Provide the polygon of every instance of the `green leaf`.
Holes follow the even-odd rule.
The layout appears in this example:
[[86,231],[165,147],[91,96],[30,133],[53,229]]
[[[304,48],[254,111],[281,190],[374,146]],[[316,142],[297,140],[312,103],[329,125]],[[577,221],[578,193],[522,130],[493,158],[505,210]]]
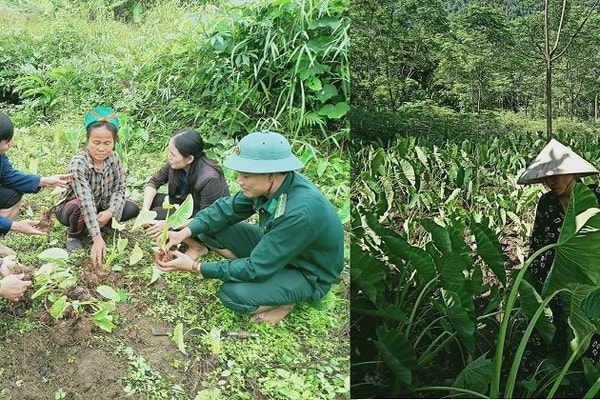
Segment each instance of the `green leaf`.
[[484,394],[488,392],[493,370],[492,364],[492,360],[486,358],[487,354],[480,355],[480,357],[466,365],[466,367],[459,373],[452,386],[467,389]]
[[118,238],[117,243],[117,251],[120,253],[122,253],[127,245],[128,244],[128,240],[125,236],[125,238]]
[[67,260],[69,256],[68,252],[64,249],[60,248],[50,248],[41,252],[37,257],[44,261],[63,260]]
[[504,266],[504,258],[502,248],[497,236],[488,226],[478,223],[472,220],[470,228],[472,233],[474,234],[477,245],[477,252],[494,273],[500,282],[504,285],[506,285],[506,274]]
[[352,284],[363,292],[374,304],[378,304],[383,298],[384,288],[384,281],[388,269],[383,262],[376,258],[368,252],[364,251],[356,245],[352,244],[351,249],[351,266],[352,264],[351,276]]
[[378,340],[374,343],[386,364],[399,380],[406,385],[412,384],[413,380],[413,372],[417,367],[417,358],[411,342],[400,330],[388,330],[383,326],[378,326],[376,329]]
[[115,327],[114,323],[112,322],[113,316],[109,314],[110,310],[106,308],[103,308],[98,311],[90,316],[94,324],[104,331],[111,333],[113,328]]
[[143,258],[144,254],[140,247],[139,247],[138,243],[136,243],[130,255],[129,265],[132,266],[136,264]]
[[190,192],[187,196],[183,203],[177,208],[175,212],[168,217],[166,221],[169,227],[175,229],[179,228],[189,219],[193,212],[193,207],[194,207],[192,194]]
[[101,285],[96,288],[96,291],[104,297],[108,299],[116,301],[120,301],[120,297],[118,293],[111,287],[106,285]]
[[559,245],[568,240],[579,230],[581,226],[578,227],[576,221],[576,216],[580,214],[584,211],[590,208],[598,208],[598,201],[596,196],[592,191],[592,190],[582,183],[576,183],[574,187],[569,201],[565,218],[558,241]]
[[345,102],[340,102],[334,105],[328,104],[319,109],[318,114],[323,115],[331,119],[338,119],[342,117],[347,114],[350,109],[349,105]]
[[475,321],[471,318],[467,312],[467,307],[463,304],[459,294],[453,291],[442,289],[442,293],[445,305],[448,313],[448,317],[453,327],[456,331],[461,339],[463,344],[471,356],[475,352]]
[[588,318],[593,319],[591,320],[600,318],[600,288],[598,288],[589,293],[588,296],[584,298],[580,305],[582,311]]
[[126,226],[126,224],[124,223],[119,223],[115,217],[113,217],[111,221],[111,227],[119,232],[124,230]]
[[410,245],[402,238],[398,236],[385,236],[381,239],[384,241],[386,251],[390,254],[395,254],[399,255],[404,259],[409,262],[412,267],[417,271],[420,279],[425,283],[429,282],[436,277],[435,265],[433,259],[430,254],[420,248]]
[[[531,284],[525,280],[522,280],[519,286],[519,292],[523,314],[530,320],[536,312],[543,301],[540,295],[535,290]],[[540,316],[536,324],[536,328],[545,343],[550,344],[554,336],[556,329],[552,322],[552,310],[547,306],[544,311]]]
[[162,272],[157,266],[153,264],[153,271],[151,279],[147,286],[149,286],[153,284],[160,276],[162,273]]
[[452,253],[452,244],[449,233],[445,228],[439,225],[432,220],[428,218],[423,218],[421,222],[422,225],[427,231],[431,233],[433,242],[440,252],[445,253]]
[[50,313],[52,317],[56,319],[60,319],[62,317],[67,306],[67,295],[63,295],[55,301],[52,306],[50,310]]
[[175,327],[173,331],[173,335],[172,339],[176,344],[178,348],[183,354],[187,354],[183,338],[184,338],[183,331],[183,325],[182,323],[178,323]]
[[415,187],[415,174],[414,169],[412,165],[409,161],[402,159],[399,162],[402,168],[404,175],[412,187]]
[[155,219],[157,215],[156,211],[150,210],[142,210],[138,215],[135,220],[133,225],[132,230],[133,231],[148,224],[151,224],[157,221]]

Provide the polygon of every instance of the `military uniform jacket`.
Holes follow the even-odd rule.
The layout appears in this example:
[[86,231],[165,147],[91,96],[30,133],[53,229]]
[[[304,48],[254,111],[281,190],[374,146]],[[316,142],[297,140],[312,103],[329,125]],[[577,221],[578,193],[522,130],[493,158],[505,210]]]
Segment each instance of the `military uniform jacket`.
[[259,242],[247,258],[214,262],[202,262],[201,267],[202,276],[228,281],[256,282],[265,280],[287,266],[292,266],[326,284],[331,284],[339,277],[344,266],[343,248],[344,244],[344,233],[341,221],[333,205],[308,179],[298,172],[289,172],[281,186],[270,199],[263,196],[253,199],[248,198],[241,191],[233,196],[219,199],[209,207],[199,211],[188,226],[194,236],[203,233],[208,235],[216,233],[228,226],[244,220],[257,212],[259,217],[258,225],[263,235]]

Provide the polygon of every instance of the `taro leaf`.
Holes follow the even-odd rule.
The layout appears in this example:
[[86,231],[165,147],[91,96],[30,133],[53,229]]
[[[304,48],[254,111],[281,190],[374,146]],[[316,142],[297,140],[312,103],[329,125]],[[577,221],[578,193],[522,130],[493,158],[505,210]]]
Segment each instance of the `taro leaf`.
[[568,205],[566,215],[558,241],[559,245],[569,240],[577,231],[579,229],[576,225],[576,216],[580,214],[584,211],[590,208],[598,208],[598,200],[592,190],[585,185],[580,183],[576,183],[572,191],[571,197]]
[[417,358],[412,343],[403,333],[398,330],[388,330],[382,326],[378,326],[376,330],[378,338],[374,343],[379,351],[382,358],[390,369],[402,383],[408,385],[412,384],[413,379],[413,375],[412,371],[417,367]]
[[404,159],[400,159],[399,161],[403,171],[404,175],[412,187],[415,187],[415,174],[414,169],[411,163],[408,161]]
[[600,268],[596,268],[600,255],[600,214],[596,211],[598,206],[596,196],[587,186],[578,183],[574,187],[556,249],[553,264],[542,291],[543,296],[556,290],[569,287],[574,284],[600,286]]
[[185,200],[176,210],[176,211],[167,218],[167,222],[170,228],[174,228],[175,229],[180,227],[189,219],[193,212],[193,207],[194,207],[192,194],[191,193],[187,195]]
[[597,286],[581,285],[575,284],[571,286],[572,288],[571,295],[568,300],[569,306],[569,317],[568,322],[573,331],[574,337],[570,343],[571,350],[576,349],[583,342],[582,351],[588,348],[591,341],[591,338],[587,336],[594,331],[598,332],[598,328],[594,324],[585,314],[581,304],[591,293],[597,289]]
[[132,266],[136,264],[143,258],[144,254],[143,252],[137,243],[136,243],[130,255],[130,258],[129,265]]
[[582,312],[589,318],[593,320],[600,318],[600,287],[591,292],[588,296],[584,298],[580,305]]
[[120,297],[118,293],[112,287],[105,285],[101,285],[96,288],[96,291],[104,297],[110,300],[119,301],[120,301]]
[[414,148],[416,155],[419,160],[424,166],[427,170],[429,170],[429,166],[427,157],[421,148],[417,146],[414,147]]
[[60,319],[62,317],[67,306],[67,295],[63,295],[55,301],[52,306],[50,310],[50,313],[52,317],[56,319]]
[[44,261],[63,260],[67,260],[69,256],[68,252],[64,249],[60,248],[50,248],[41,252],[37,257]]
[[111,228],[116,230],[119,231],[119,232],[124,230],[126,226],[126,224],[124,223],[119,223],[115,217],[113,217],[111,221]]
[[125,249],[128,243],[128,239],[126,238],[118,238],[117,243],[117,251],[120,253],[122,253]]
[[90,316],[94,324],[103,330],[110,333],[115,326],[112,321],[113,317],[109,314],[110,310],[107,308],[103,308]]
[[376,258],[368,252],[363,251],[361,248],[353,244],[351,247],[351,283],[361,290],[374,304],[378,304],[383,298],[384,288],[384,280],[386,276],[387,268],[384,263]]
[[187,354],[183,338],[184,338],[183,329],[183,325],[182,323],[178,323],[175,327],[173,331],[173,335],[172,339],[176,344],[178,348],[183,354]]
[[448,253],[452,252],[452,244],[449,233],[445,228],[439,225],[432,220],[428,218],[423,218],[421,222],[422,225],[427,231],[431,233],[433,242],[440,252],[444,253]]
[[399,308],[389,304],[385,304],[380,307],[375,308],[369,300],[363,297],[353,297],[351,304],[351,308],[353,313],[370,316],[379,317],[388,320],[393,320],[401,322],[408,322],[408,317],[406,313]]
[[147,286],[149,286],[153,284],[159,278],[162,273],[162,272],[157,266],[153,264],[153,271],[151,279]]
[[442,289],[442,294],[449,318],[453,327],[460,337],[468,352],[472,355],[475,350],[475,322],[468,314],[466,305],[462,304],[461,299],[456,292],[449,290]]
[[477,245],[477,252],[494,273],[500,282],[504,285],[506,285],[506,274],[504,266],[504,259],[502,249],[497,236],[488,226],[478,223],[472,220],[470,228],[472,233],[474,234]]
[[471,281],[465,277],[465,272],[470,266],[463,258],[456,254],[450,254],[441,258],[441,281],[443,289],[454,292],[459,296],[460,302],[465,309],[470,312],[474,312],[473,289],[472,291]]
[[145,225],[150,224],[156,222],[155,218],[156,218],[157,214],[156,211],[150,210],[144,210],[139,213],[134,222],[134,224],[132,228],[132,231],[136,230]]
[[488,392],[493,370],[492,364],[492,360],[486,358],[487,354],[483,354],[478,358],[470,363],[459,373],[452,386],[471,390],[483,394]]
[[600,372],[598,369],[599,366],[594,365],[587,357],[583,357],[582,360],[584,375],[587,382],[590,387],[600,378]]
[[[529,319],[534,315],[543,301],[540,295],[535,290],[532,285],[525,280],[522,280],[519,286],[519,292],[523,314]],[[556,329],[551,321],[552,317],[552,312],[550,307],[546,307],[536,323],[536,329],[540,334],[545,343],[550,344],[554,336]]]
[[435,268],[432,256],[425,251],[417,247],[412,246],[399,236],[395,235],[396,236],[384,236],[383,239],[389,257],[394,261],[392,255],[396,255],[409,262],[416,271],[417,271],[422,282],[426,283],[435,278],[436,274]]

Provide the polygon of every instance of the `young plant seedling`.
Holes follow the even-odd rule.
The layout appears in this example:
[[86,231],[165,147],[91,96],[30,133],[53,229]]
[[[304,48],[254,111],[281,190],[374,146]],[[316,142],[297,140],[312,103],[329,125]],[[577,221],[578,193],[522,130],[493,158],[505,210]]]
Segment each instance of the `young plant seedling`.
[[[159,249],[155,256],[156,261],[168,262],[176,257],[171,252],[167,247],[169,237],[168,234],[169,229],[176,229],[182,227],[185,222],[189,219],[193,211],[193,198],[191,194],[189,194],[180,206],[170,204],[166,196],[162,206],[167,211],[167,215],[164,224],[163,223],[160,239]],[[175,208],[175,211],[170,215],[170,211]]]

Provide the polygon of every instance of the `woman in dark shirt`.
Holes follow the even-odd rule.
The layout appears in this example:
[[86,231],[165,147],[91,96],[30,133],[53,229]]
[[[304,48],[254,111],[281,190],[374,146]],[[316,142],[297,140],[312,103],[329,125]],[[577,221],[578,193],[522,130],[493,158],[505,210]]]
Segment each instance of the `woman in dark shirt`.
[[[518,184],[525,184],[544,183],[550,190],[541,196],[537,205],[535,219],[530,242],[529,257],[543,247],[557,242],[562,228],[571,193],[576,182],[581,182],[580,177],[600,173],[597,169],[567,147],[553,139],[544,148],[518,180]],[[548,344],[543,343],[539,334],[535,333],[530,338],[522,366],[524,372],[531,373],[536,370],[538,362],[549,353],[557,352],[559,356],[564,356],[567,349],[568,326],[564,303],[559,297],[555,297],[550,303],[553,316],[553,323],[556,328],[556,332],[552,343]],[[554,260],[555,249],[550,249],[537,257],[532,263],[528,272],[529,276],[528,280],[540,294]],[[586,355],[595,361],[599,361],[600,339],[595,335]],[[596,185],[590,186],[600,201],[600,191]]]
[[[146,230],[151,237],[158,236],[166,218],[166,211],[162,206],[167,196],[170,204],[181,204],[191,192],[194,205],[192,216],[219,198],[229,196],[229,190],[221,167],[214,161],[208,158],[204,152],[204,143],[199,133],[192,129],[183,129],[174,133],[168,144],[168,160],[161,168],[148,182],[144,192],[142,210],[152,210],[156,212],[158,222]],[[207,252],[206,248],[197,241],[190,240],[186,242],[189,255],[196,257]],[[168,184],[168,194],[158,193],[158,189],[165,184]]]

